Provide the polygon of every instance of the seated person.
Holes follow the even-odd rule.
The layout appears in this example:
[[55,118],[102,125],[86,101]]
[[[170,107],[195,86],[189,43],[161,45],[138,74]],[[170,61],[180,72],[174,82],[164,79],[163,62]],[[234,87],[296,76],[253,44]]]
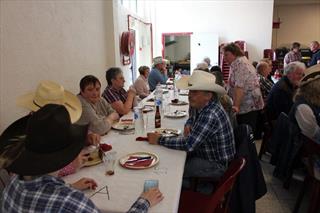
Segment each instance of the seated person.
[[108,85],[105,89],[102,95],[106,100],[112,107],[120,116],[124,115],[130,112],[132,108],[135,104],[135,99],[136,93],[133,89],[129,88],[128,92],[123,88],[125,82],[122,70],[118,67],[114,67],[109,69],[106,71],[106,78]]
[[224,88],[215,83],[216,81],[215,76],[207,72],[196,70],[191,76],[182,78],[177,82],[176,86],[180,89],[189,89],[189,99],[190,105],[195,111],[187,121],[184,135],[176,137],[162,137],[157,133],[148,133],[148,140],[150,144],[158,144],[173,149],[188,151],[188,155],[184,171],[184,178],[195,177],[210,177],[217,180],[223,175],[228,166],[228,162],[233,159],[235,152],[235,145],[233,133],[229,118],[224,110],[218,100],[218,95],[227,94]]
[[[70,116],[72,123],[76,122],[80,118],[82,111],[81,104],[79,100],[75,95],[68,91],[63,88],[63,86],[51,81],[41,81],[38,85],[35,92],[30,92],[17,98],[17,105],[25,108],[31,111],[31,113],[35,112],[45,105],[48,104],[59,104],[65,106]],[[85,153],[81,152],[77,158],[72,162],[68,165],[59,171],[59,176],[63,176],[74,173],[83,166],[87,162],[88,158]],[[89,131],[87,135],[87,145],[98,145],[100,142],[100,136],[94,133]]]
[[146,97],[150,94],[149,84],[148,83],[148,79],[147,81],[149,74],[150,70],[149,67],[145,66],[141,66],[140,68],[139,66],[139,71],[140,75],[135,81],[133,86],[140,98],[142,99]]
[[[19,212],[23,210],[25,212],[71,212],[94,213],[100,212],[90,199],[86,197],[84,193],[78,190],[93,189],[97,188],[97,184],[93,179],[83,178],[69,186],[61,179],[56,176],[60,169],[70,163],[79,153],[84,145],[87,133],[87,126],[72,125],[69,114],[63,105],[49,104],[44,106],[39,110],[31,115],[26,116],[11,124],[5,132],[0,136],[0,158],[8,158],[11,162],[7,161],[0,167],[8,170],[8,171],[16,174],[11,180],[4,190],[1,206],[1,212]],[[129,212],[146,212],[150,206],[155,205],[163,199],[161,192],[157,189],[152,189],[147,192],[142,194],[132,206]]]
[[271,68],[267,62],[259,62],[256,67],[259,77],[259,79],[260,87],[264,102],[266,103],[268,94],[269,94],[274,83],[270,80],[269,81],[268,77],[271,71]]
[[149,88],[150,86],[150,91],[154,91],[157,85],[160,84],[166,84],[167,80],[168,80],[166,66],[166,61],[160,56],[159,56],[153,59],[153,67],[148,78]]
[[320,64],[313,66],[306,70],[306,74],[302,80],[296,94],[295,99],[294,97],[295,102],[290,112],[289,117],[292,121],[297,123],[303,134],[314,141],[320,144],[320,100],[319,96],[320,92]]
[[89,130],[97,134],[102,135],[106,134],[111,128],[113,122],[119,119],[119,116],[105,99],[101,98],[100,87],[101,89],[101,83],[96,77],[91,75],[87,75],[81,79],[80,84],[80,92],[78,95],[78,97],[81,102],[82,106],[82,113],[80,118],[76,124],[83,125],[89,124]]
[[302,62],[292,62],[284,68],[284,75],[272,88],[267,98],[267,102],[266,109],[269,119],[273,120],[277,119],[281,112],[288,114],[293,104],[293,96],[304,74],[305,66]]

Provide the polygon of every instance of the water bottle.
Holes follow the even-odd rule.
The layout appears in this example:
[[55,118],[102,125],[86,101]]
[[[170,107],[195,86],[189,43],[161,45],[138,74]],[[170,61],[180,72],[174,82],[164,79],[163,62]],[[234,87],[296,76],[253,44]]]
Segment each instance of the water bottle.
[[158,105],[160,109],[162,109],[163,95],[163,91],[160,84],[159,83],[156,87],[156,89],[154,93],[155,106],[157,107]]
[[142,107],[134,107],[134,118],[135,130],[135,134],[138,135],[144,135],[144,122],[143,118]]

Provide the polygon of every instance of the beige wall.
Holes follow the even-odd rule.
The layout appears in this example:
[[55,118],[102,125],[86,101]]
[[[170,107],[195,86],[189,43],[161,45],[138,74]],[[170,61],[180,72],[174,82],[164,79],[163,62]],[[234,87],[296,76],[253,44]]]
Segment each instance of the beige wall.
[[316,40],[320,41],[320,2],[316,3],[302,4],[276,5],[274,9],[274,21],[277,21],[279,16],[281,23],[279,29],[273,29],[272,42],[272,47],[275,48],[284,46],[289,47],[292,42],[297,41],[301,43],[305,47],[309,46],[310,41]]
[[1,31],[0,38],[0,47],[1,51],[0,56],[0,132],[11,122],[21,116],[28,112],[15,106],[15,99],[20,95],[27,91],[34,90],[38,82],[43,79],[48,79],[56,81],[60,83],[67,89],[75,93],[79,91],[78,85],[80,78],[87,74],[92,74],[96,76],[101,80],[103,87],[105,86],[104,73],[107,67],[116,65],[115,53],[118,43],[114,42],[113,7],[113,1],[96,0],[94,1],[65,1],[61,0],[57,1],[53,0],[42,1],[34,0],[22,1],[17,0],[15,1],[0,1],[0,27]]

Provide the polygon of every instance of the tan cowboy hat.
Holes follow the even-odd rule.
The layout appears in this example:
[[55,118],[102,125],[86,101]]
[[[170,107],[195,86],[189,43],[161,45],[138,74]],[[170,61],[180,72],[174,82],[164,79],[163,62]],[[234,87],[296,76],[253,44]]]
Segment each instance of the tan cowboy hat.
[[305,70],[305,75],[301,80],[300,86],[302,86],[308,84],[310,82],[320,78],[320,64],[315,64],[317,65],[312,66]]
[[55,104],[64,105],[69,113],[71,118],[72,123],[76,122],[80,117],[82,113],[82,108],[81,103],[77,97],[73,94],[65,89],[60,85],[52,81],[44,80],[39,83],[37,88],[35,92],[30,92],[24,95],[17,98],[17,105],[28,109],[35,112],[45,105],[48,104]]
[[177,88],[181,89],[190,90],[210,91],[214,92],[218,94],[226,94],[226,90],[222,87],[220,85],[216,84],[216,79],[214,75],[210,73],[204,71],[198,70],[194,70],[191,76],[185,76],[178,80],[176,83]]

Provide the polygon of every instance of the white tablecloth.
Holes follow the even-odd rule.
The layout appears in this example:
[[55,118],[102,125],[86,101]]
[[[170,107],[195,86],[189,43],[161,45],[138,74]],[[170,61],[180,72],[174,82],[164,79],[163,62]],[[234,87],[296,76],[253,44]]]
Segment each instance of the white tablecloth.
[[[126,212],[142,192],[145,180],[151,179],[155,179],[159,180],[159,187],[164,196],[164,200],[157,205],[149,209],[149,212],[169,213],[173,212],[177,212],[178,208],[183,173],[186,156],[186,152],[182,151],[173,150],[157,145],[149,145],[147,142],[135,141],[136,135],[122,135],[112,129],[107,135],[102,137],[102,143],[112,144],[113,150],[117,152],[117,159],[130,153],[141,151],[145,151],[154,153],[159,156],[159,164],[152,168],[141,170],[131,170],[121,167],[116,161],[115,174],[111,176],[105,176],[104,164],[100,164],[95,166],[83,168],[75,174],[63,178],[66,182],[71,183],[83,177],[87,177],[95,179],[98,184],[96,191],[107,185],[108,187],[110,200],[108,200],[108,195],[99,193],[95,194],[91,199],[98,208],[103,212]],[[183,118],[177,119],[162,118],[162,128],[177,128],[183,130],[183,125],[187,117]],[[151,130],[154,126],[154,112],[148,112],[148,129]],[[177,106],[163,107],[167,110],[173,111],[179,109],[188,110],[188,105],[183,106]],[[92,190],[88,190],[84,192],[87,196],[91,196],[95,192]],[[179,96],[183,100],[187,100],[187,96]],[[125,116],[133,116],[131,113]],[[172,97],[172,90],[169,95]],[[171,98],[166,99],[171,101]]]

